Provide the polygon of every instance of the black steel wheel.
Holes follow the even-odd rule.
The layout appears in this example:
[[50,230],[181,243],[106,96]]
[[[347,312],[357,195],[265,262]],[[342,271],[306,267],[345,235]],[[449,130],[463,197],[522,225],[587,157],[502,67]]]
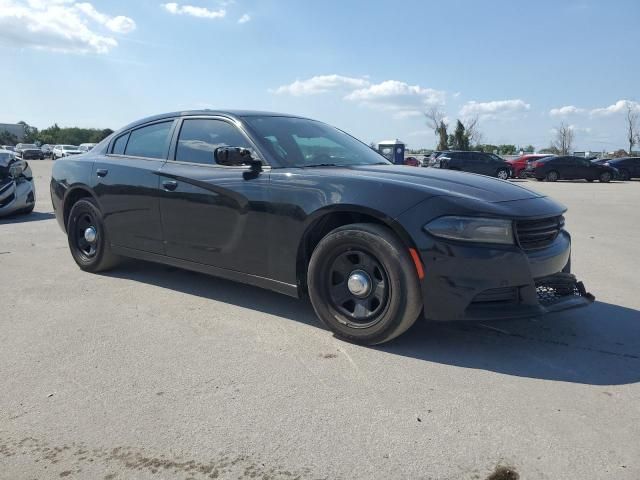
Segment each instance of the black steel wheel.
[[107,234],[99,208],[92,198],[82,198],[73,205],[69,214],[67,229],[68,242],[71,253],[78,266],[83,270],[93,272],[103,271],[113,267],[118,261],[118,257],[111,252],[111,248],[107,238]]
[[311,302],[318,316],[337,336],[356,343],[367,344],[378,344],[391,340],[405,331],[414,323],[422,308],[421,294],[415,266],[407,249],[389,229],[376,224],[354,224],[335,229],[322,239],[313,252],[308,270],[308,286]]

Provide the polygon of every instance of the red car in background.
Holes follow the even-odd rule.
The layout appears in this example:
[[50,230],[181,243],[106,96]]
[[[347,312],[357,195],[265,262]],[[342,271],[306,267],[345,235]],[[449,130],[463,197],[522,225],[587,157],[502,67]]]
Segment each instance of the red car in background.
[[524,170],[526,169],[528,162],[551,156],[553,155],[545,154],[526,154],[516,158],[508,161],[511,165],[513,169],[513,178],[525,178]]

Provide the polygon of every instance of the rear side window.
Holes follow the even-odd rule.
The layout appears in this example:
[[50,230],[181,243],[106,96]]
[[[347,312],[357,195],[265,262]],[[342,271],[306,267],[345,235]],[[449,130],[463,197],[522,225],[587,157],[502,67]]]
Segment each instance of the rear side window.
[[[119,155],[123,155],[129,134],[127,133],[123,135],[122,135],[116,139],[113,145],[112,152],[114,154]],[[58,146],[55,147],[58,148]]]
[[154,124],[134,130],[130,133],[129,140],[126,146],[125,154],[129,156],[135,156],[162,159],[166,158],[169,142],[169,134],[172,125],[172,121]]
[[179,161],[206,164],[214,164],[214,152],[218,147],[229,146],[247,148],[251,147],[249,143],[238,128],[222,120],[210,119],[185,119],[181,128],[176,151],[175,160]]

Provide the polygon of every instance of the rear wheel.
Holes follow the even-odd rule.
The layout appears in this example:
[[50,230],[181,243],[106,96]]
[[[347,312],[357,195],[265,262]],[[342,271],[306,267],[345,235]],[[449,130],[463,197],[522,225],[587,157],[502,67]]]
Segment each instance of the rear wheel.
[[620,179],[624,181],[627,181],[631,179],[630,173],[629,171],[625,169],[621,169],[619,172]]
[[67,226],[68,243],[73,258],[82,270],[92,272],[97,272],[110,269],[118,263],[119,257],[112,253],[102,215],[95,201],[91,198],[82,198],[73,205],[69,214]]
[[502,180],[507,180],[509,177],[509,172],[507,169],[501,168],[497,170],[496,177]]
[[609,172],[602,172],[599,176],[599,182],[603,183],[607,183],[611,181],[612,177],[612,174]]
[[524,169],[519,172],[518,177],[520,179],[526,179],[527,177],[526,173],[525,173]]
[[421,294],[415,266],[406,248],[394,234],[386,228],[375,224],[352,224],[335,229],[322,239],[313,252],[308,270],[309,295],[316,314],[337,336],[352,342],[371,345],[386,342],[403,333],[415,322],[422,308]]
[[559,175],[557,171],[553,171],[548,172],[545,177],[545,180],[551,182],[555,182],[559,179]]

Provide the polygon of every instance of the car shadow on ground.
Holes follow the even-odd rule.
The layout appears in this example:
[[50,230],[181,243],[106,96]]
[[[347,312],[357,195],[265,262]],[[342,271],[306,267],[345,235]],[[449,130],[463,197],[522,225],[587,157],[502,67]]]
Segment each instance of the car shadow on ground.
[[29,214],[19,214],[11,215],[4,217],[0,217],[0,225],[7,224],[25,223],[46,220],[48,220],[56,217],[53,212],[33,212]]
[[[496,372],[515,376],[596,385],[616,385],[640,382],[640,311],[598,301],[589,307],[552,314],[539,319],[487,322],[427,322],[418,320],[410,330],[390,343],[370,348],[381,351],[425,361]],[[269,291],[189,271],[138,261],[129,261],[105,275],[137,281],[255,310],[300,322],[318,328],[323,328],[308,301],[298,300]]]

